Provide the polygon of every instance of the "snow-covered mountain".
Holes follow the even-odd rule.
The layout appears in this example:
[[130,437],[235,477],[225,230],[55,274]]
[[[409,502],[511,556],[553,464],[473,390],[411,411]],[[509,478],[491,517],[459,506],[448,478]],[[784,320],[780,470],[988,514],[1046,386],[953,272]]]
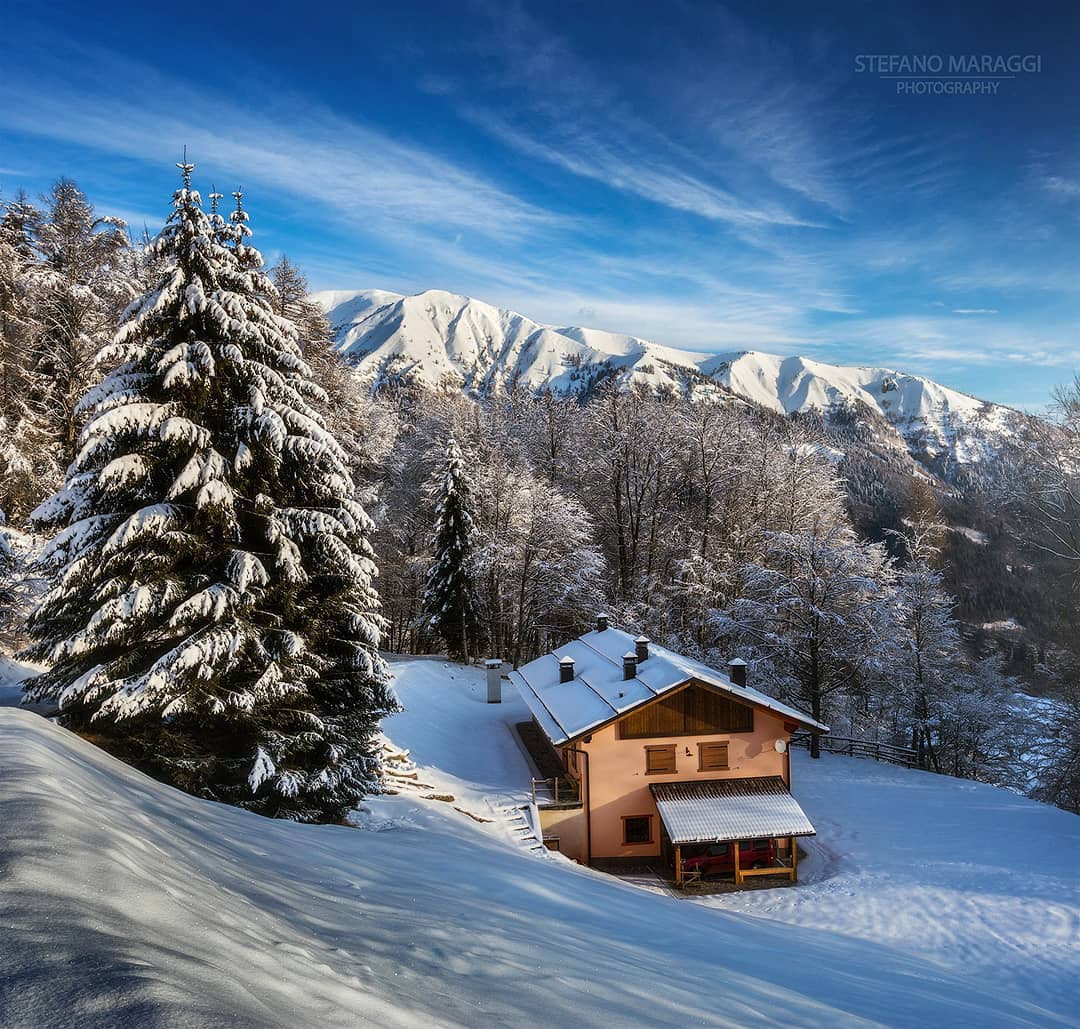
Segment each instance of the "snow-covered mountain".
[[707,354],[669,347],[636,337],[581,327],[551,327],[469,297],[431,289],[410,297],[378,289],[349,292],[333,291],[315,294],[334,327],[341,354],[366,378],[376,381],[405,381],[432,388],[454,386],[479,395],[517,382],[534,390],[549,388],[562,393],[584,393],[613,375],[623,383],[673,388],[693,396],[728,392],[780,413],[854,410],[879,416],[883,425],[891,426],[914,456],[929,463],[969,464],[987,460],[1020,424],[1018,413],[920,377],[881,367],[833,365],[803,357],[785,357],[753,351]]

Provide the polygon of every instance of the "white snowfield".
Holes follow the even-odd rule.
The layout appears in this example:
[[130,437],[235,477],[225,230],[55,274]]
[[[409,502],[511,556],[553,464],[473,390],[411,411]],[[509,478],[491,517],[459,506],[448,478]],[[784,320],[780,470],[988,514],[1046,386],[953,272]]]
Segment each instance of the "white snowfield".
[[548,387],[563,394],[586,390],[600,371],[608,367],[625,382],[706,393],[720,385],[764,407],[784,414],[859,402],[880,413],[913,448],[931,456],[944,449],[963,464],[987,459],[998,436],[1008,433],[1016,413],[924,378],[881,367],[841,366],[797,356],[786,357],[753,351],[707,354],[669,347],[633,336],[579,327],[551,327],[469,297],[432,289],[409,297],[381,290],[326,291],[315,295],[336,330],[339,349],[365,378],[399,377],[430,387],[453,383],[479,393],[517,381],[533,390]]
[[[523,791],[530,772],[508,726],[527,714],[518,698],[486,705],[482,673],[419,658],[395,663],[399,693],[410,710],[387,721],[387,733],[419,762],[420,789],[455,795],[454,803],[423,799],[420,792],[380,798],[359,816],[366,829],[280,823],[184,795],[154,782],[33,713],[0,707],[0,1026],[551,1026],[728,1025],[1075,1026],[1080,974],[1077,817],[986,787],[849,759],[795,757],[796,795],[819,830],[800,887],[693,902],[643,890],[523,847],[495,815],[508,798]],[[454,807],[494,821],[478,823]]]

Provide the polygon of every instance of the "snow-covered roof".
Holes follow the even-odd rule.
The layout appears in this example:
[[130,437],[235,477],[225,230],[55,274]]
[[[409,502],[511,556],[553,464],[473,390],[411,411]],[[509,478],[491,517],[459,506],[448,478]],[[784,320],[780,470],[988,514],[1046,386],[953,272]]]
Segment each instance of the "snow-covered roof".
[[780,777],[651,784],[650,788],[662,821],[673,844],[720,842],[758,838],[815,835],[815,829]]
[[[768,709],[810,729],[827,732],[829,728],[800,711],[750,687],[736,685],[724,673],[650,642],[648,659],[638,663],[634,679],[623,679],[623,655],[634,652],[636,636],[611,627],[601,631],[592,631],[510,673],[510,677],[545,733],[555,745],[568,742],[661,696],[694,678],[742,700]],[[560,682],[560,661],[567,656],[574,660],[574,679],[568,683]]]

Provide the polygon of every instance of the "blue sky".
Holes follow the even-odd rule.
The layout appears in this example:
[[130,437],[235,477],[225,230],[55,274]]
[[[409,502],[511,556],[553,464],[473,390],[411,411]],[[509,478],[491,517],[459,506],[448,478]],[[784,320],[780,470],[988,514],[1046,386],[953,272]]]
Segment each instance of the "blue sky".
[[[60,174],[75,178],[102,210],[156,230],[167,214],[181,146],[188,145],[202,192],[245,187],[258,243],[270,260],[286,251],[320,288],[450,289],[513,308],[543,322],[596,326],[700,350],[758,349],[844,363],[884,364],[927,375],[989,399],[1036,408],[1080,367],[1080,135],[1078,127],[1080,8],[1070,4],[911,4],[503,3],[313,5],[300,16],[295,5],[9,3],[0,50],[0,193],[43,192]],[[996,95],[897,95],[897,80],[857,70],[856,56],[869,54],[942,56],[1039,54],[1041,70],[995,81]]]

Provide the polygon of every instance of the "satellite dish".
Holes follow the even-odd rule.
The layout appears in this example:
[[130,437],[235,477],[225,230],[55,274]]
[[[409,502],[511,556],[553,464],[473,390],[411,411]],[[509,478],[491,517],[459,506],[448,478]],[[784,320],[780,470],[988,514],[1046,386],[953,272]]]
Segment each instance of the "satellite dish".
[[780,753],[784,753],[787,749],[787,744],[785,740],[781,739],[777,739],[774,746],[776,751]]

